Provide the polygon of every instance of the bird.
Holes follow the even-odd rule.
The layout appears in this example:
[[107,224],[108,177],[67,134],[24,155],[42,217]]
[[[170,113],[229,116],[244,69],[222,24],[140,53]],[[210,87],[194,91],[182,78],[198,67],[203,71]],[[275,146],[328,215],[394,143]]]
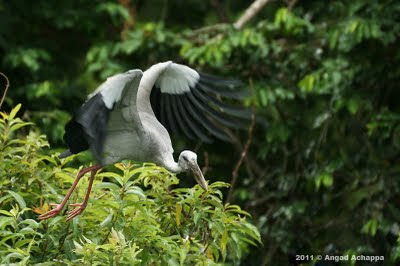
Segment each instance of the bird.
[[145,71],[138,69],[131,70],[111,76],[96,89],[79,108],[69,122],[65,125],[64,141],[68,147],[66,151],[60,154],[58,158],[64,158],[87,150],[91,151],[96,163],[79,171],[71,187],[60,204],[51,203],[52,209],[38,217],[41,221],[57,216],[65,206],[79,181],[87,172],[91,173],[86,193],[82,202],[69,205],[75,208],[68,212],[67,222],[85,210],[96,173],[105,166],[114,164],[126,159],[142,162],[152,162],[165,168],[169,171],[176,174],[183,172],[191,173],[202,189],[208,191],[208,185],[197,162],[197,156],[195,152],[188,150],[181,151],[177,163],[173,156],[174,151],[169,131],[173,134],[182,134],[191,139],[199,140],[206,143],[210,143],[217,139],[224,141],[232,141],[231,136],[223,129],[227,127],[235,129],[246,128],[253,114],[248,108],[223,101],[241,100],[249,96],[248,90],[243,90],[243,83],[235,79],[225,79],[212,75],[199,72],[185,65],[169,61],[155,64]]

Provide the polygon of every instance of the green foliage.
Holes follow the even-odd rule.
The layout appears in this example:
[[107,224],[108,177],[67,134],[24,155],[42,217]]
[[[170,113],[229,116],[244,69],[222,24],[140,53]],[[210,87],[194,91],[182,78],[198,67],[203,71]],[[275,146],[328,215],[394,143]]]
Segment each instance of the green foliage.
[[[254,218],[261,233],[264,245],[258,249],[253,249],[245,259],[247,264],[288,265],[288,259],[292,254],[367,255],[385,255],[385,263],[399,264],[400,258],[399,160],[400,156],[400,94],[398,88],[400,73],[400,2],[394,0],[372,1],[365,0],[343,1],[270,1],[242,30],[235,30],[231,25],[246,9],[251,1],[239,0],[209,1],[104,1],[96,0],[55,2],[40,0],[33,2],[16,0],[0,2],[0,58],[3,71],[9,76],[12,85],[5,104],[9,107],[19,102],[24,103],[26,120],[36,122],[53,147],[62,147],[62,129],[67,119],[91,91],[109,75],[132,68],[147,68],[154,63],[167,60],[185,63],[204,72],[240,79],[251,84],[253,97],[245,101],[247,105],[253,104],[257,114],[268,121],[268,129],[255,126],[252,142],[238,176],[238,181],[233,191],[233,200],[244,205]],[[77,171],[49,156],[35,162],[34,155],[21,152],[19,141],[32,142],[41,135],[33,131],[9,146],[19,149],[7,149],[21,158],[24,176],[16,168],[19,161],[12,160],[8,152],[2,154],[5,163],[0,164],[1,173],[14,176],[4,181],[7,187],[0,187],[2,196],[22,210],[10,189],[10,185],[27,189],[21,196],[27,202],[39,202],[41,197],[29,192],[42,190],[58,200],[56,188],[70,182]],[[217,176],[224,182],[231,182],[231,174],[241,153],[240,142],[234,146],[218,142],[212,145],[185,141],[178,138],[174,146],[176,151],[196,148],[200,160],[208,158],[208,175]],[[187,203],[178,190],[171,196],[181,204],[165,204],[181,235],[185,234],[182,227],[197,217],[194,213],[186,214]],[[124,184],[109,175],[104,181],[111,182],[114,189],[104,188],[105,197],[117,197]],[[214,244],[220,246],[219,257],[224,258],[223,239],[234,239],[234,234],[215,228],[219,234]],[[126,249],[139,250],[144,247],[125,238]],[[93,245],[84,239],[75,237],[74,241],[83,247]],[[244,144],[246,134],[233,131]],[[32,186],[18,183],[30,177]],[[109,242],[97,244],[88,232],[85,237],[99,246]],[[123,229],[114,227],[116,239]],[[134,189],[133,197],[140,197],[140,190]],[[101,248],[92,251],[98,255],[105,250]],[[66,241],[72,251],[75,243]],[[120,256],[127,260],[126,253],[121,251]],[[144,192],[146,201],[151,189]],[[81,216],[80,220],[86,223],[87,216]],[[229,261],[234,253],[226,252]],[[46,145],[42,137],[38,145]],[[110,220],[118,220],[115,212]],[[37,167],[26,167],[33,162]]]
[[[243,255],[249,252],[249,246],[256,246],[260,244],[260,235],[256,227],[248,222],[249,214],[236,205],[223,204],[221,189],[230,185],[222,182],[216,182],[209,185],[209,191],[205,192],[197,185],[192,188],[171,188],[179,183],[177,177],[160,167],[150,164],[141,166],[127,162],[116,164],[116,172],[103,172],[97,175],[89,206],[83,214],[70,222],[65,222],[65,216],[58,216],[52,219],[38,222],[36,217],[50,209],[48,201],[59,201],[65,191],[58,189],[60,187],[68,188],[77,173],[76,169],[66,167],[71,158],[59,162],[54,155],[50,156],[43,155],[42,149],[48,146],[44,136],[40,136],[32,130],[25,136],[20,130],[33,123],[26,123],[15,116],[22,105],[17,105],[9,114],[1,113],[0,128],[0,156],[2,163],[0,169],[0,263],[7,264],[64,263],[70,265],[133,265],[137,264],[146,265],[194,265],[215,264],[219,262],[239,262]],[[75,201],[82,197],[88,180],[84,180],[76,194],[70,201]]]

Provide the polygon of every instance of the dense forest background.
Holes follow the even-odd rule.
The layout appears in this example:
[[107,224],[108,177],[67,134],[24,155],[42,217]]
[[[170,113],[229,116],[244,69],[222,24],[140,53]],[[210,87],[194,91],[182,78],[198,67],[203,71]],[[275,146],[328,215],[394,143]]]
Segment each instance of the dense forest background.
[[[235,142],[206,144],[178,137],[174,138],[175,150],[191,149],[197,152],[207,179],[211,182],[222,181],[230,184],[230,188],[221,188],[226,202],[237,204],[253,216],[247,219],[258,228],[263,243],[255,246],[240,244],[226,254],[225,244],[235,236],[223,232],[212,234],[219,239],[214,250],[220,250],[224,260],[245,265],[287,265],[295,254],[326,254],[335,255],[356,254],[385,256],[385,264],[394,265],[400,261],[400,89],[400,2],[393,0],[372,1],[362,0],[346,1],[276,0],[266,1],[260,11],[243,24],[237,22],[253,2],[248,0],[227,0],[145,1],[141,0],[31,1],[0,1],[0,71],[8,77],[11,85],[0,111],[9,113],[19,102],[23,105],[18,114],[22,120],[32,122],[36,126],[17,123],[19,131],[6,136],[3,126],[0,164],[0,263],[14,262],[35,263],[61,258],[62,248],[79,250],[68,260],[87,259],[110,246],[96,249],[93,239],[73,245],[71,238],[78,239],[80,231],[87,230],[85,236],[96,233],[87,229],[91,218],[68,226],[63,220],[44,225],[61,234],[66,226],[71,234],[38,243],[35,252],[53,248],[51,259],[46,256],[26,259],[33,244],[15,221],[26,219],[25,225],[40,229],[42,225],[36,224],[37,215],[26,209],[35,206],[38,214],[52,198],[51,194],[63,194],[63,180],[68,183],[80,163],[90,163],[89,155],[82,155],[60,165],[51,154],[62,151],[65,146],[62,140],[64,126],[87,95],[108,76],[134,68],[146,69],[154,63],[171,60],[204,72],[242,80],[253,94],[243,103],[268,122],[267,129],[259,124],[242,131],[232,131]],[[115,241],[131,241],[130,235],[115,231],[118,223],[122,229],[130,215],[114,218],[103,214],[113,226],[102,224],[110,229]],[[41,153],[39,161],[28,158],[17,151],[13,156],[7,148],[20,144],[19,152]],[[54,182],[55,187],[34,191],[36,182]],[[195,183],[189,178],[179,176],[181,188],[192,187]],[[257,231],[245,222],[251,230],[244,233],[257,240]],[[33,238],[36,242],[50,234],[44,230]],[[4,145],[9,135],[23,140]],[[67,177],[59,172],[65,163],[71,175]],[[160,254],[154,252],[140,258],[142,262]],[[40,169],[55,164],[53,172],[45,173]],[[139,249],[156,242],[137,242]],[[25,167],[24,161],[30,162],[22,175],[16,167]],[[179,216],[183,207],[174,207],[172,212]],[[219,262],[217,251],[207,257]],[[131,166],[120,166],[126,175]],[[3,116],[3,125],[13,120]],[[81,216],[96,215],[89,210]],[[6,86],[5,79],[1,78],[1,88]],[[137,186],[135,195],[143,196]],[[188,262],[180,255],[180,264]],[[20,240],[12,240],[19,233]],[[231,252],[241,252],[237,257]],[[102,189],[112,190],[111,185]],[[19,248],[11,246],[19,242]]]

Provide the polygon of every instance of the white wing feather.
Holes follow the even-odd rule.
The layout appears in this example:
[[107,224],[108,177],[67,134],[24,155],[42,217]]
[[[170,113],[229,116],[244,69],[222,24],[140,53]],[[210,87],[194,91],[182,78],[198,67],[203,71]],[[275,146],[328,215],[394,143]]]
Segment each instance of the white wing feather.
[[198,82],[200,75],[194,70],[186,66],[174,63],[171,63],[159,77],[157,80],[155,85],[161,89],[161,92],[171,94],[182,94],[190,91],[190,88],[194,86]]
[[103,101],[108,109],[112,109],[115,103],[121,100],[122,93],[125,87],[126,82],[131,79],[131,75],[135,72],[139,72],[142,73],[142,70],[130,70],[124,73],[114,75],[110,77],[104,82],[92,93],[88,96],[88,100],[99,92],[102,96]]

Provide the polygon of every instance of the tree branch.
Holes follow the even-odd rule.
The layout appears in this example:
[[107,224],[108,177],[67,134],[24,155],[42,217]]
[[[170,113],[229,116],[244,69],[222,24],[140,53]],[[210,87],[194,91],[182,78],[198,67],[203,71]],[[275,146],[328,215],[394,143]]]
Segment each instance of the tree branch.
[[1,107],[6,96],[8,89],[10,85],[9,79],[8,78],[4,73],[0,72],[0,75],[4,77],[6,81],[6,84],[3,95],[0,101],[0,110],[1,108]]
[[288,9],[291,10],[296,4],[298,0],[291,0],[288,5]]
[[128,10],[130,16],[129,17],[124,23],[123,27],[121,31],[121,35],[122,39],[125,39],[127,32],[134,26],[136,18],[136,10],[134,5],[132,5],[131,0],[118,0],[119,4],[123,6],[124,8]]
[[225,23],[220,23],[212,25],[203,27],[192,31],[190,34],[192,36],[196,35],[201,34],[207,33],[215,31],[223,31],[229,28],[230,26],[229,24]]
[[241,154],[241,156],[234,169],[232,173],[232,177],[231,184],[226,201],[226,202],[230,202],[236,182],[237,182],[238,173],[239,169],[245,158],[252,140],[253,132],[255,124],[255,116],[253,112],[252,117],[252,119],[251,124],[248,131],[248,138]]
[[209,161],[208,152],[204,151],[203,156],[204,154],[204,166],[202,167],[202,171],[203,175],[207,175],[206,174],[209,168]]
[[[245,11],[243,15],[233,24],[227,23],[220,23],[213,25],[203,27],[196,30],[194,30],[188,35],[191,36],[197,36],[200,34],[208,33],[213,32],[222,32],[232,27],[232,25],[234,29],[239,30],[263,8],[267,3],[271,1],[272,0],[255,0]],[[214,2],[216,1],[211,1]]]
[[238,30],[240,29],[250,20],[267,4],[270,0],[255,0],[246,10],[244,14],[233,24],[234,28]]

